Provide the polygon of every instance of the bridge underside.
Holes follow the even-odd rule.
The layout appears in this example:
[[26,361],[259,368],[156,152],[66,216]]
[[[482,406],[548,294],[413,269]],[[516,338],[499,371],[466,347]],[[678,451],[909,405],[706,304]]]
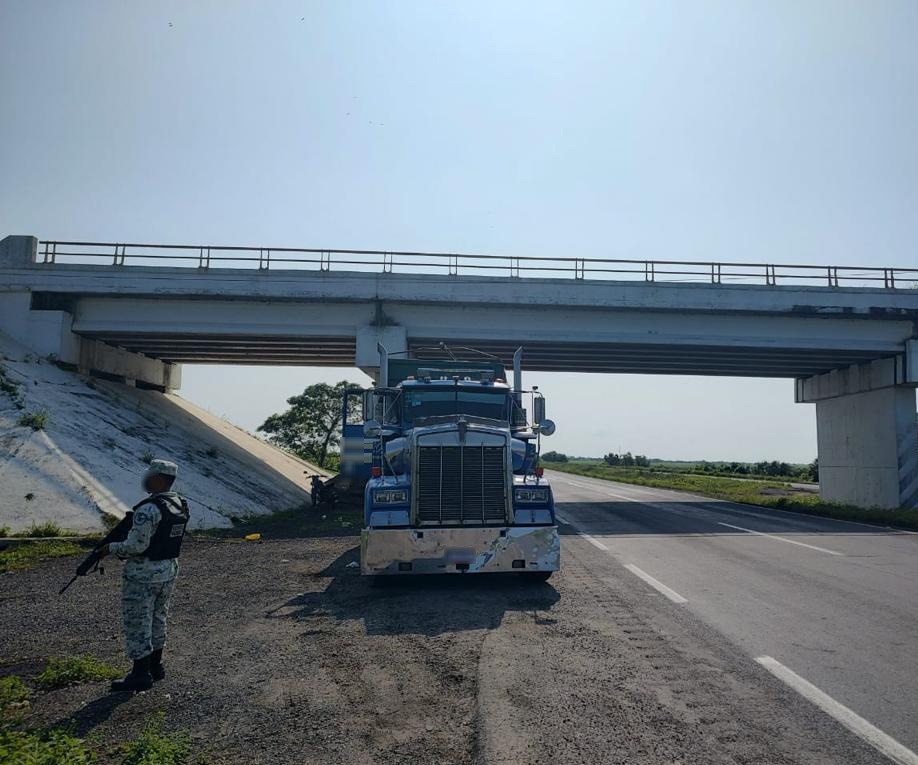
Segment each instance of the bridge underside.
[[[524,350],[523,367],[535,371],[738,376],[789,378],[814,375],[883,357],[876,349],[767,347],[755,346],[689,345],[682,343],[597,343],[529,340],[500,342],[472,337],[448,340],[452,347],[469,347],[495,355],[509,364],[515,349],[522,343]],[[304,337],[300,336],[201,334],[143,334],[135,332],[85,332],[81,334],[131,351],[172,363],[328,366],[354,366],[356,362],[356,340],[354,336]],[[409,338],[407,347],[414,353],[437,357],[444,354],[436,348],[442,337]]]
[[916,434],[915,388],[918,384],[918,291],[884,273],[883,288],[844,287],[830,273],[828,287],[778,285],[773,272],[767,285],[711,284],[576,278],[482,277],[436,274],[329,270],[297,271],[234,268],[125,266],[123,245],[112,266],[37,262],[37,240],[11,236],[0,243],[0,329],[36,353],[76,366],[80,371],[165,390],[179,388],[182,363],[359,367],[371,375],[378,371],[377,342],[393,352],[416,351],[442,342],[489,352],[509,363],[514,349],[524,346],[523,367],[532,371],[694,375],[795,378],[796,401],[816,404],[822,496],[862,506],[918,507],[918,438]]

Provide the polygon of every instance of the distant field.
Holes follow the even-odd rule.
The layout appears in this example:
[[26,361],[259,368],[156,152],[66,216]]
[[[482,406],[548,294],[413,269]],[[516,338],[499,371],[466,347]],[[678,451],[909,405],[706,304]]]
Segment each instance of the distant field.
[[[808,465],[792,463],[786,466],[792,468],[790,472],[775,475],[755,472],[754,467],[755,463],[745,463],[721,461],[685,461],[652,459],[648,468],[655,471],[706,475],[750,479],[760,478],[769,481],[785,481],[799,483],[814,483],[808,474]],[[596,458],[570,457],[568,464],[605,466],[603,460]],[[546,466],[558,463],[544,462]],[[617,468],[628,469],[621,466],[614,466]]]
[[903,509],[895,510],[869,509],[823,501],[818,495],[802,489],[795,489],[788,481],[774,480],[754,480],[678,472],[672,469],[621,467],[610,467],[597,460],[577,460],[564,463],[544,463],[547,469],[632,484],[660,488],[669,488],[725,500],[848,520],[888,525],[909,529],[918,529],[918,512]]

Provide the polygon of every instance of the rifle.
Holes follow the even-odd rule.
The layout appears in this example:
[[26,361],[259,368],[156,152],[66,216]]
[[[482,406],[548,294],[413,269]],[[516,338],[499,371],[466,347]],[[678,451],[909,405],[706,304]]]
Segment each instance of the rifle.
[[102,558],[99,551],[104,546],[112,542],[120,542],[126,539],[133,522],[133,511],[128,511],[120,522],[112,528],[108,533],[78,566],[75,574],[67,584],[58,592],[61,596],[79,577],[84,576],[98,569],[101,576],[104,572],[104,568],[99,565]]

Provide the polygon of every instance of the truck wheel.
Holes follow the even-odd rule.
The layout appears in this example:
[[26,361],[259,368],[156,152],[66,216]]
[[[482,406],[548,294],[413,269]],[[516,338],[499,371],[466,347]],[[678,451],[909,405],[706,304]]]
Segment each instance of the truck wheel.
[[541,582],[548,581],[554,573],[553,571],[535,571],[533,572],[527,572],[523,575],[532,582]]

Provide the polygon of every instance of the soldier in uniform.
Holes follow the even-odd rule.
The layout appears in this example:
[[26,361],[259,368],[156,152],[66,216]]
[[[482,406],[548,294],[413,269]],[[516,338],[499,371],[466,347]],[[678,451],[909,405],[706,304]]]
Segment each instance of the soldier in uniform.
[[108,543],[100,552],[103,557],[111,553],[126,559],[123,572],[122,606],[124,631],[128,656],[133,662],[133,668],[125,678],[112,683],[112,691],[137,691],[149,689],[155,681],[165,678],[162,654],[165,641],[168,609],[178,570],[177,561],[189,516],[187,502],[171,490],[177,474],[177,464],[158,459],[152,461],[143,478],[143,488],[149,495],[133,508],[133,523],[125,541]]

